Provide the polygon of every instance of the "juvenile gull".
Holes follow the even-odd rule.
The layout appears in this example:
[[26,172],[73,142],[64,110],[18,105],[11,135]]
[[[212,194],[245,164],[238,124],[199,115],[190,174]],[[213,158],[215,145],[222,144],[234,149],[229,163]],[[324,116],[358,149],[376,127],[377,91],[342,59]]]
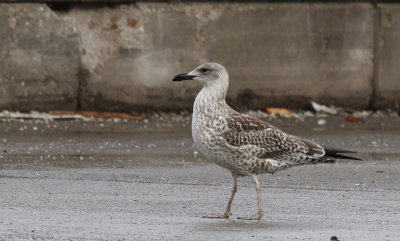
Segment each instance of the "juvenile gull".
[[206,158],[227,169],[231,172],[233,179],[233,186],[225,213],[221,215],[209,216],[203,218],[227,218],[231,215],[230,211],[232,202],[237,189],[237,177],[251,176],[255,179],[258,201],[258,214],[248,217],[239,217],[239,219],[252,220],[260,220],[263,216],[261,196],[261,186],[256,175],[264,173],[272,173],[289,167],[312,163],[333,162],[338,158],[347,159],[359,159],[342,155],[339,153],[351,153],[353,152],[342,150],[326,149],[314,142],[296,136],[290,135],[267,123],[253,117],[239,113],[227,105],[225,101],[229,83],[228,73],[222,65],[215,63],[205,63],[189,73],[180,74],[175,76],[173,81],[196,80],[203,84],[203,88],[196,97],[193,108],[192,134],[195,145]]

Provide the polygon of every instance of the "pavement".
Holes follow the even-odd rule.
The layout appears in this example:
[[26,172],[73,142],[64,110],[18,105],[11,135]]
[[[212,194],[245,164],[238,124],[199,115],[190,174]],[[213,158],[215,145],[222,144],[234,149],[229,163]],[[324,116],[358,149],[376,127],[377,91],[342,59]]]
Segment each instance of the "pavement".
[[287,132],[309,138],[328,146],[356,150],[363,161],[340,161],[334,164],[307,165],[261,176],[264,217],[259,221],[243,221],[235,218],[257,213],[257,202],[253,179],[244,177],[238,181],[239,188],[232,207],[232,216],[227,220],[202,219],[203,215],[220,214],[224,211],[229,197],[232,179],[227,171],[203,159],[193,146],[190,130],[190,115],[158,114],[141,121],[127,120],[67,120],[57,121],[0,119],[0,240],[246,240],[336,240],[400,240],[400,117],[393,115],[369,116],[358,122],[346,122],[345,116],[311,117],[301,120],[294,118],[264,118]]

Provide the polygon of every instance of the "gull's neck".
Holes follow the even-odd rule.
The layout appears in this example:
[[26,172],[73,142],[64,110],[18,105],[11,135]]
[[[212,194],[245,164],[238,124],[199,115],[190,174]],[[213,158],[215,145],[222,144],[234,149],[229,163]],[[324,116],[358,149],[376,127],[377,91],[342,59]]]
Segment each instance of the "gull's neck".
[[216,112],[220,112],[224,108],[227,106],[225,100],[227,93],[228,87],[228,83],[229,83],[228,79],[224,79],[215,83],[209,84],[205,84],[202,89],[197,96],[194,105],[194,112],[200,113],[209,114]]

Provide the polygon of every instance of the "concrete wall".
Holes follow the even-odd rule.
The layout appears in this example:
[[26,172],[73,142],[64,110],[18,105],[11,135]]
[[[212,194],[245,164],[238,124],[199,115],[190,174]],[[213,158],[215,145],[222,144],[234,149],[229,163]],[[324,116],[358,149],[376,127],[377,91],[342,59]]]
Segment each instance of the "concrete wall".
[[379,26],[377,36],[377,53],[376,70],[377,76],[374,88],[376,89],[376,94],[373,103],[377,108],[393,107],[399,109],[400,93],[400,4],[379,4]]
[[43,4],[0,4],[0,59],[0,109],[21,110],[32,110],[71,109],[77,108],[79,87],[78,80],[78,74],[80,63],[78,33],[60,17]]
[[155,3],[140,2],[107,6],[73,4],[66,9],[50,8],[45,4],[0,4],[0,20],[4,23],[0,27],[0,109],[29,110],[79,109],[116,111],[169,110],[189,109],[200,87],[196,82],[173,83],[172,78],[175,74],[191,70],[203,62],[214,61],[225,65],[231,78],[228,100],[232,106],[246,108],[263,108],[269,106],[284,106],[292,108],[303,108],[308,106],[310,100],[354,108],[397,108],[400,95],[399,63],[400,9],[397,4],[341,3],[204,3]]

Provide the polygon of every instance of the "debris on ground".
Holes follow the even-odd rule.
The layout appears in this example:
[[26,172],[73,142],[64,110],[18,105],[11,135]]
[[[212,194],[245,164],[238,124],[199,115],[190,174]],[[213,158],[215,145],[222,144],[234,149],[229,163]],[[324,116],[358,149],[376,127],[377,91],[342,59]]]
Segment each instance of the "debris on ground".
[[267,119],[271,120],[276,119],[279,117],[288,118],[293,118],[298,120],[303,121],[307,118],[311,117],[315,117],[316,115],[310,111],[293,112],[289,115],[285,114],[279,114],[273,113],[269,114],[266,112],[258,110],[259,111],[251,110],[244,114],[246,114],[252,116],[259,119]]
[[293,113],[293,111],[285,108],[266,108],[265,110],[267,114],[271,114],[288,115],[292,115]]
[[[53,111],[49,113],[34,111],[28,112],[8,111],[0,111],[0,119],[18,119],[23,120],[25,119],[42,120],[46,122],[57,120],[68,120],[99,121],[103,120],[116,122],[121,121],[127,121],[131,120],[148,122],[150,120],[157,120],[161,121],[165,120],[182,123],[183,126],[190,125],[191,119],[191,112],[187,111],[183,111],[178,113],[174,112],[159,112],[143,113],[135,115],[125,113],[115,112],[78,111]],[[398,113],[390,110],[384,111],[380,110],[376,111],[366,110],[352,110],[331,106],[330,107],[319,104],[315,102],[311,102],[316,112],[305,110],[292,110],[285,108],[271,108],[269,107],[264,110],[250,110],[244,113],[259,119],[276,120],[284,118],[295,119],[302,122],[309,118],[319,118],[319,125],[325,125],[326,123],[323,119],[333,115],[343,119],[348,122],[360,122],[370,117],[376,118],[393,117],[399,117]]]
[[323,126],[321,125],[326,125],[327,122],[326,119],[319,119],[317,123],[319,124],[317,125]]
[[368,117],[372,115],[373,113],[372,111],[368,111],[365,110],[361,111],[356,111],[352,112],[352,116],[359,118],[363,118],[361,119]]
[[123,119],[142,120],[146,118],[146,114],[142,113],[141,115],[135,116],[128,114],[124,113],[112,112],[103,112],[81,111],[55,111],[48,113],[33,111],[27,113],[4,111],[0,111],[0,118],[23,119],[41,119],[47,122],[49,121],[60,120],[65,119],[63,120],[74,119],[79,119],[87,121],[98,118],[99,119]]
[[358,122],[362,121],[362,118],[354,116],[347,116],[345,119],[345,121],[350,122]]
[[47,122],[52,121],[58,119],[76,119],[89,120],[89,118],[84,117],[80,115],[74,115],[64,116],[51,114],[42,112],[32,111],[28,113],[15,112],[5,111],[1,111],[0,114],[0,118],[22,119],[41,119]]
[[115,112],[105,112],[85,111],[53,111],[49,113],[57,116],[73,116],[80,115],[84,117],[90,118],[111,119],[127,119],[138,120],[142,120],[146,118],[146,114],[142,113],[142,114],[136,116],[125,113]]
[[340,109],[338,107],[332,106],[329,107],[324,105],[319,104],[313,101],[311,101],[312,106],[317,113],[324,113],[334,115],[338,114],[338,113]]

